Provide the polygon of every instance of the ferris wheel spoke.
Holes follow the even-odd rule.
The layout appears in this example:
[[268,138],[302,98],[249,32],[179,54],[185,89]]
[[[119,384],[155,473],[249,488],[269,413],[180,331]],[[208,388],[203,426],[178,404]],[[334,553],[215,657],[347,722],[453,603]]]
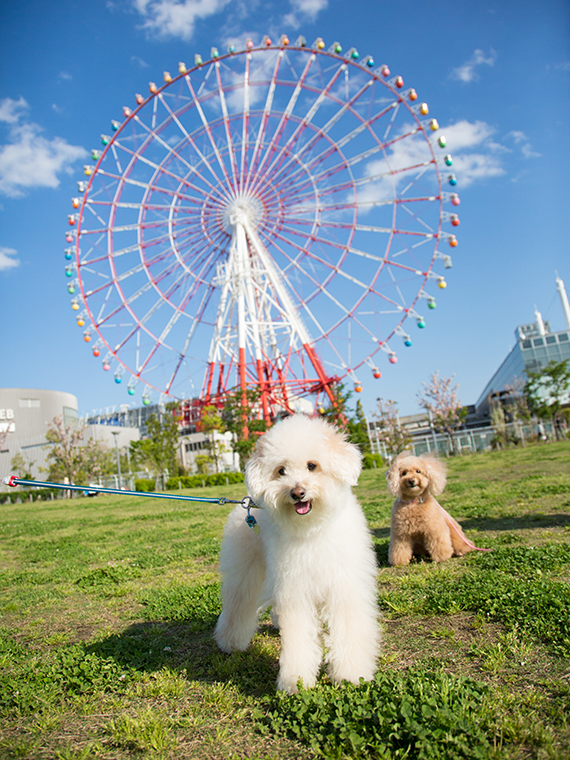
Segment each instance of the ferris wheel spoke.
[[422,226],[431,233],[435,233],[434,228],[422,219],[413,211],[407,207],[408,200],[401,202],[400,206],[416,223]]
[[[182,124],[177,116],[172,110],[161,93],[158,94],[164,107],[176,125],[177,125],[188,144],[190,144],[195,152],[199,156],[200,160],[206,167],[214,179],[214,185],[199,173],[195,167],[185,162],[184,165],[192,171],[197,176],[213,191],[218,192],[219,184],[219,178],[205,155],[199,149],[191,136]],[[178,160],[181,156],[170,147],[168,152],[173,153]],[[165,173],[168,174],[161,165],[160,169]]]
[[[346,63],[343,62],[335,71],[327,84],[319,94],[288,140],[279,148],[265,171],[269,174],[275,174],[277,177],[277,170],[286,155],[290,152],[292,147],[296,144],[304,132],[312,123],[312,121],[342,72],[346,69]],[[260,170],[265,162],[265,161],[260,164]],[[268,156],[267,150],[265,156]]]
[[[349,248],[345,245],[317,236],[314,237],[315,242],[320,242],[326,245],[342,250],[343,254],[342,258],[335,264],[319,256],[313,251],[308,252],[308,257],[329,270],[332,276],[336,275],[351,282],[364,291],[364,295],[370,294],[381,296],[373,287],[375,277],[371,283],[366,283],[350,274],[343,265],[345,258],[344,254],[348,251],[355,251]],[[315,283],[317,283],[298,262],[294,260],[293,265],[309,279]],[[325,288],[327,286],[330,276],[318,284]],[[312,299],[308,296],[307,301]]]
[[218,85],[218,93],[221,105],[227,144],[232,172],[234,189],[237,193],[239,186],[239,182],[237,165],[232,136],[230,126],[227,105],[221,78],[219,60],[215,65],[216,76]]
[[424,163],[424,167],[422,167],[418,173],[408,184],[402,191],[402,195],[409,191],[424,175],[427,171],[428,166]]
[[[185,190],[184,199],[197,204],[202,203],[205,197],[208,197],[208,193],[195,184],[160,165],[150,160],[143,156],[138,157],[138,154],[132,153],[133,160],[137,156],[139,160],[155,172],[155,176],[160,175],[168,178],[184,186]],[[142,181],[129,177],[121,177],[103,169],[99,173],[126,185],[134,187],[138,187],[147,191],[155,192],[175,198],[177,197],[177,192],[165,186],[156,184],[146,181]],[[206,186],[212,192],[218,193],[218,189],[208,181],[192,166],[192,174],[201,179]],[[195,197],[188,193],[189,190],[194,190],[202,193],[202,197]]]
[[[139,124],[147,131],[148,139],[155,141],[164,148],[166,154],[169,158],[174,157],[184,166],[187,171],[197,176],[200,180],[209,185],[215,190],[220,187],[220,178],[214,171],[207,159],[197,147],[192,139],[188,136],[188,141],[192,146],[201,160],[211,173],[214,179],[214,184],[209,183],[202,174],[196,170],[194,166],[163,140],[160,134],[156,132],[154,128],[150,128],[141,120],[136,117]],[[146,162],[141,153],[134,152],[133,155],[139,160]],[[171,173],[166,170],[161,166],[156,166],[161,172],[169,177]],[[179,176],[172,173],[173,178],[191,186]]]
[[399,111],[399,106],[397,101],[390,120],[389,121],[382,139],[385,143],[389,135],[392,130],[395,121]]
[[[347,112],[351,111],[358,119],[362,118],[357,114],[353,112],[352,107],[371,84],[373,80],[369,80],[350,100],[343,103],[335,115],[319,130],[295,153],[274,173],[276,179],[286,172],[295,163],[299,163],[301,155],[311,148],[321,138],[328,135],[330,131]],[[392,103],[369,119],[364,120],[355,128],[341,139],[334,141],[323,151],[310,160],[306,165],[311,168],[321,163],[335,151],[341,149],[367,129],[371,131],[373,138],[379,143],[378,148],[382,149],[382,145],[376,136],[370,129],[374,123],[397,105]],[[293,178],[301,170],[292,171]]]
[[111,146],[111,148],[115,161],[117,168],[117,170],[121,176],[123,174],[123,170],[120,162],[117,149],[117,146],[114,142]]
[[[314,175],[314,181],[319,183],[333,176],[344,169],[351,168],[385,150],[385,146],[380,144],[349,158],[345,158],[340,162]],[[316,166],[330,155],[337,150],[337,146],[329,146],[329,148],[318,156],[311,160],[306,166],[298,168],[287,177],[287,186],[294,186],[296,178],[300,178],[301,184],[298,188],[298,190],[309,185],[305,175],[307,169],[313,170]],[[422,162],[422,164],[410,166],[398,169],[391,169],[375,176],[374,179],[368,177],[360,179],[360,183],[365,184],[385,176],[391,176],[416,169],[426,167],[426,162]],[[354,184],[359,184],[357,179]],[[431,160],[427,164],[432,164]]]
[[[429,202],[438,199],[434,196],[422,196],[424,197],[405,198],[405,199],[398,197],[379,200],[359,201],[357,204],[353,202],[340,202],[329,204],[320,203],[318,208],[322,212],[340,211],[353,208],[364,209],[385,206],[401,205],[418,202]],[[300,214],[314,212],[315,208],[313,205],[299,206],[295,205],[290,207],[291,213]],[[419,221],[421,220],[418,216],[408,209],[406,210]]]
[[[316,59],[316,55],[312,54],[307,61],[287,105],[284,110],[273,136],[268,145],[262,159],[258,160],[262,143],[265,137],[266,128],[270,113],[275,89],[275,85],[270,86],[263,113],[263,117],[258,134],[251,162],[251,172],[247,180],[259,177],[264,164],[276,149],[284,129],[290,119],[312,65]],[[274,70],[271,81],[276,82],[278,71]],[[279,58],[276,64],[276,70],[281,62]],[[249,190],[249,181],[247,186]]]
[[97,317],[92,317],[93,322],[96,330],[99,331],[98,325],[103,317],[103,315],[108,305],[109,300],[111,295],[112,290],[108,290],[106,294],[105,298],[101,304],[98,312]]
[[[233,185],[227,171],[226,165],[222,158],[211,130],[210,125],[201,106],[200,100],[195,93],[190,77],[186,74],[185,78],[187,85],[194,101],[194,104],[207,135],[219,167],[224,177],[228,193],[228,197],[234,198],[236,193],[236,189]],[[209,163],[208,167],[219,183],[220,179],[215,174]]]
[[[88,199],[85,204],[84,208],[88,210],[92,215],[100,224],[105,225],[106,221],[100,214],[98,209],[94,208]],[[85,234],[81,229],[80,235]]]
[[250,74],[251,54],[247,53],[245,57],[244,82],[244,100],[242,120],[242,145],[240,161],[240,174],[239,185],[240,189],[244,189],[246,175],[248,166],[249,136],[250,106]]
[[[314,299],[317,293],[323,295],[327,298],[344,312],[348,314],[348,311],[336,298],[333,294],[328,291],[326,286],[330,277],[337,272],[333,270],[324,283],[318,280],[305,269],[301,265],[299,261],[290,257],[282,248],[279,248],[280,252],[289,260],[291,269],[294,269],[304,276],[306,280],[314,286],[315,290],[306,298],[298,301],[303,308],[312,300]],[[303,248],[284,236],[280,234],[275,236],[293,247],[298,248],[299,251],[303,251]],[[273,240],[273,245],[277,245]]]

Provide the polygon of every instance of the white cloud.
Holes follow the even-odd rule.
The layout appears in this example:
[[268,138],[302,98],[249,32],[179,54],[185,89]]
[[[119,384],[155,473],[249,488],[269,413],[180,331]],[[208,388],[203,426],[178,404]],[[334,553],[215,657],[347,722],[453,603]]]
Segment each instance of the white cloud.
[[13,257],[17,256],[17,251],[14,249],[0,246],[0,271],[2,271],[18,267],[20,263],[18,259]]
[[196,21],[219,13],[231,0],[133,0],[134,9],[139,12],[144,20],[142,27],[151,36],[155,35],[160,38],[177,37],[189,42],[193,35]]
[[478,79],[478,74],[476,68],[483,65],[493,66],[497,57],[496,52],[491,49],[490,53],[486,56],[482,50],[476,49],[470,59],[461,66],[453,69],[450,76],[454,79],[467,83]]
[[513,130],[506,135],[507,138],[511,138],[517,146],[519,146],[524,157],[527,158],[540,157],[541,154],[534,151],[529,140],[524,132],[517,130]]
[[70,73],[63,71],[59,73],[58,78],[63,81],[73,81],[73,77]]
[[74,162],[87,156],[84,148],[68,144],[66,140],[56,137],[50,140],[44,137],[40,126],[32,122],[23,121],[23,116],[28,107],[26,102],[22,97],[17,101],[7,98],[0,102],[0,120],[10,125],[9,140],[6,144],[0,146],[0,193],[12,197],[22,197],[26,190],[37,187],[47,187],[54,188],[59,185],[59,173],[69,172]]
[[500,159],[496,156],[485,153],[476,153],[458,154],[455,150],[453,162],[453,169],[459,180],[462,189],[472,184],[476,181],[504,175],[506,172],[502,165]]
[[3,99],[0,103],[0,122],[11,124],[14,124],[18,122],[21,116],[23,111],[27,111],[28,105],[24,98],[20,97],[18,101],[8,98]]
[[141,58],[139,56],[133,55],[132,55],[130,59],[133,64],[135,64],[141,68],[148,68],[149,64]]
[[328,4],[328,0],[291,0],[291,5],[292,11],[283,18],[283,23],[297,29],[305,22],[314,22],[318,14],[327,8]]
[[[453,167],[449,169],[443,165],[439,169],[444,176],[452,172],[457,175],[462,189],[476,182],[506,174],[501,158],[510,150],[494,140],[495,129],[490,125],[482,121],[470,122],[463,120],[439,130],[437,135],[444,134],[447,140],[447,146],[453,156]],[[421,140],[406,140],[394,142],[387,155],[387,162],[382,159],[375,159],[368,162],[365,171],[365,175],[376,178],[371,182],[363,185],[358,190],[359,201],[364,202],[386,200],[396,197],[404,184],[409,183],[410,173],[402,170],[422,163],[428,158],[425,143]],[[401,134],[409,133],[411,125],[402,125]],[[437,146],[435,155],[439,155],[443,152]]]

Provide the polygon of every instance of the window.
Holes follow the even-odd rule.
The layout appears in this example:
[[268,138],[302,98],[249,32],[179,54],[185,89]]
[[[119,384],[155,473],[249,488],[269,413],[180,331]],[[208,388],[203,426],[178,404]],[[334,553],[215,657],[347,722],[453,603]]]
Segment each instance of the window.
[[553,336],[547,336],[546,339],[546,343],[549,344],[555,344],[556,342],[556,336],[552,335]]
[[535,347],[538,346],[542,346],[544,345],[544,341],[542,337],[533,339],[533,344]]
[[78,413],[76,409],[71,408],[64,406],[63,409],[63,422],[65,427],[78,421]]
[[558,335],[558,338],[559,342],[565,342],[569,340],[569,334],[567,333],[562,333]]
[[522,347],[526,349],[531,348],[532,345],[530,340],[524,340],[522,344]]
[[19,408],[40,408],[40,400],[31,398],[19,398]]

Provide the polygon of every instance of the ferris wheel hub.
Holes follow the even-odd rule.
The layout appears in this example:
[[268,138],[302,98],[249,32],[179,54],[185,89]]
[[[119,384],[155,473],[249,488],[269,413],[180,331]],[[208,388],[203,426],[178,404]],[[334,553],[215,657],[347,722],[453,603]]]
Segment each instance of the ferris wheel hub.
[[224,228],[230,235],[238,223],[256,228],[261,220],[263,208],[261,202],[255,196],[243,196],[235,199],[227,206],[223,214],[223,222]]

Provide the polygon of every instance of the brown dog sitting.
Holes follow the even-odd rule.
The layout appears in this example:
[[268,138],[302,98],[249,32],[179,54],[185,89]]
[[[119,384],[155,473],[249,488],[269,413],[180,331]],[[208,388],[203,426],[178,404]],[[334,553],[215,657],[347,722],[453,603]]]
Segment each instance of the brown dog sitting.
[[396,497],[391,514],[391,528],[389,552],[389,565],[408,565],[414,553],[428,556],[435,562],[445,561],[454,556],[461,556],[477,548],[466,539],[460,526],[438,503],[434,497],[443,492],[446,482],[446,469],[444,463],[426,454],[416,458],[405,451],[395,458],[387,475],[387,486],[391,494]]

